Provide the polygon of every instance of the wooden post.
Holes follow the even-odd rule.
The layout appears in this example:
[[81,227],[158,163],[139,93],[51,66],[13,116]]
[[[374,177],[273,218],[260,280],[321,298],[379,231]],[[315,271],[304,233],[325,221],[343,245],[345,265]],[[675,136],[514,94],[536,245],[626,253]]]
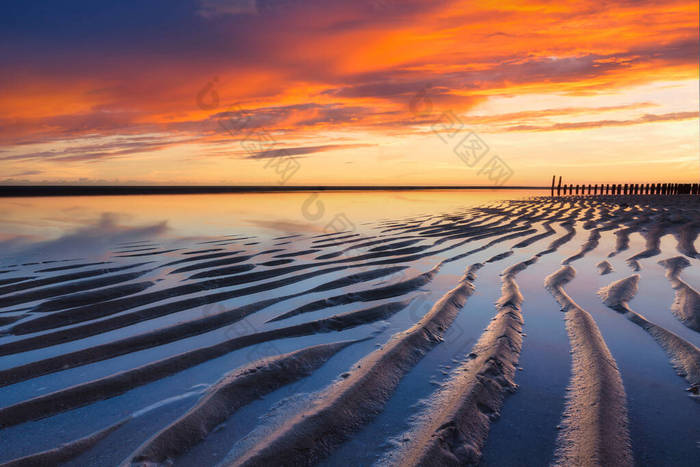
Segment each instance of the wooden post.
[[579,184],[577,184],[575,189],[576,191],[576,195],[580,194],[579,193]]
[[593,194],[596,195],[597,195],[598,185],[599,184],[595,184],[594,187],[594,189]]
[[552,198],[554,196],[554,192],[555,182],[556,177],[554,174],[552,177],[551,190],[551,194]]
[[557,189],[557,195],[559,196],[560,194],[562,178],[560,175],[559,178]]

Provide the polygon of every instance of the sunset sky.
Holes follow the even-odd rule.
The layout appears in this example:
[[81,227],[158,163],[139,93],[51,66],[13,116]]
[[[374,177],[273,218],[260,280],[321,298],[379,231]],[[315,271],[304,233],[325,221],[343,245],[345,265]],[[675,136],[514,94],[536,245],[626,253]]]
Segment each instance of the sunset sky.
[[[554,173],[573,183],[674,181],[687,182],[700,180],[698,1],[554,1],[548,2],[399,0],[176,0],[36,2],[25,0],[4,3],[0,30],[0,183],[303,185],[307,184],[388,185],[492,185],[484,167],[495,155],[512,171],[507,185],[547,185]],[[459,143],[480,143],[478,162],[466,163],[457,153],[476,148]]]

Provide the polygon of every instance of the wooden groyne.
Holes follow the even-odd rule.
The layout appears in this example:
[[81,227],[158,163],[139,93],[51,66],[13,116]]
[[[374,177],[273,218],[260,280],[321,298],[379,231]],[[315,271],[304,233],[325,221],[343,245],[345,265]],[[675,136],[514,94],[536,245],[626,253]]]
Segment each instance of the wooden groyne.
[[556,176],[552,176],[551,196],[584,195],[700,195],[700,183],[635,183],[613,184],[563,184],[561,175],[555,187]]

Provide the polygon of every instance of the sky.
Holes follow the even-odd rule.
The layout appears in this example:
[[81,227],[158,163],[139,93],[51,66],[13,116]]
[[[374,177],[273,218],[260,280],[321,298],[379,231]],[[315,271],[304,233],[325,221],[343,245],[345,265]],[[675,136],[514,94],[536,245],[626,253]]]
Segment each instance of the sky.
[[564,183],[693,182],[700,180],[699,71],[699,14],[697,1],[546,1],[542,2],[409,0],[256,0],[24,1],[4,4],[0,24],[0,184],[447,185],[548,185],[553,174],[563,176]]

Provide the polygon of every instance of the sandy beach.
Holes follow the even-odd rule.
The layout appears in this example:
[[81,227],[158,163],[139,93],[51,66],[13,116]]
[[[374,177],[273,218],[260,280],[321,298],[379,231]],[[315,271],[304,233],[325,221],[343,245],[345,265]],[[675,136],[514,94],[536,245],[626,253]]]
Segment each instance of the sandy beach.
[[[449,212],[367,222],[355,230],[313,234],[291,232],[275,236],[236,235],[171,245],[153,238],[112,245],[108,256],[34,264],[1,264],[0,413],[2,465],[93,465],[97,460],[116,465],[178,464],[272,465],[282,458],[295,465],[331,464],[349,456],[354,462],[387,465],[489,465],[509,461],[502,448],[535,464],[626,465],[662,457],[686,466],[700,436],[696,423],[700,371],[697,251],[695,245],[700,223],[700,203],[692,197],[590,196],[582,197],[537,197],[480,204]],[[534,400],[531,391],[546,383],[533,381],[528,373],[552,375],[551,396]],[[657,449],[682,430],[685,441],[660,453]],[[28,430],[46,433],[39,442],[21,442]],[[656,389],[639,388],[639,378],[655,379]],[[657,424],[646,406],[662,410]],[[512,440],[511,429],[531,431]]]

